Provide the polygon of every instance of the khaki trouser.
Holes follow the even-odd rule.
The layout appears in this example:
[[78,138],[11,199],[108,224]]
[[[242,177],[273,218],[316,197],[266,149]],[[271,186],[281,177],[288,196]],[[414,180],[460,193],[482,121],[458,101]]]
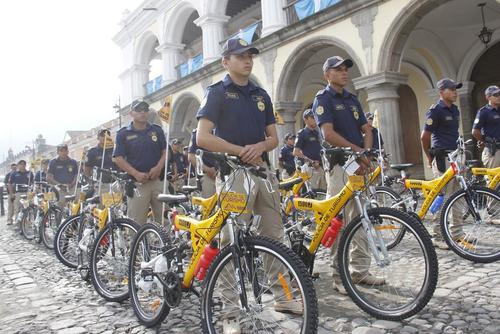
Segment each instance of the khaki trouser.
[[13,204],[13,216],[14,220],[17,220],[18,214],[22,209],[21,199],[21,195],[26,195],[26,193],[16,193],[15,196]]
[[135,194],[133,198],[127,197],[127,203],[128,207],[127,212],[127,216],[139,224],[144,224],[147,219],[147,214],[150,206],[152,209],[155,221],[159,224],[162,220],[162,204],[158,199],[158,195],[163,193],[163,182],[159,180],[154,180],[142,184],[136,183],[137,188],[139,195]]
[[[350,262],[352,273],[362,277],[367,274],[371,263],[371,260],[366,235],[360,228],[356,233],[353,239],[353,245],[350,256]],[[337,282],[340,282],[338,270],[338,249],[339,241],[345,228],[349,222],[353,220],[356,216],[357,211],[355,202],[352,198],[345,206],[343,210],[344,215],[343,220],[344,224],[333,245],[331,251],[333,272],[332,275]],[[347,181],[347,175],[341,166],[336,165],[330,173],[328,181],[327,193],[328,197],[332,197],[338,194],[344,186]]]
[[[456,204],[452,210],[452,222],[450,225],[450,230],[453,237],[458,236],[462,233],[461,225],[464,223],[459,221],[459,219],[461,216],[460,210],[456,209]],[[433,238],[439,240],[443,240],[440,224],[440,215],[441,209],[437,212],[433,216],[431,221],[433,225]],[[460,189],[459,184],[456,179],[452,179],[445,188],[444,201],[445,201],[455,192]],[[439,178],[444,174],[438,170],[437,166],[436,159],[433,159],[432,164],[432,170],[434,178]],[[448,159],[446,159],[446,169],[448,169],[450,165]],[[442,204],[441,208],[444,206]]]
[[215,180],[209,177],[208,175],[204,175],[201,179],[201,185],[202,191],[201,191],[203,199],[204,198],[208,198],[215,194],[216,190]]
[[320,166],[318,169],[312,168],[312,175],[310,180],[311,188],[315,190],[320,189],[324,190],[328,187],[327,186],[326,178],[324,169]]
[[14,215],[14,211],[15,205],[14,206],[15,197],[9,194],[7,197],[7,221],[9,222],[13,222]]
[[489,149],[485,147],[482,154],[482,159],[483,163],[486,168],[495,168],[500,166],[500,149],[497,149],[494,156],[492,155],[491,154]]
[[[262,217],[257,230],[258,234],[283,242],[284,234],[280,213],[280,199],[278,189],[278,183],[275,174],[269,171],[267,173],[273,192],[269,192],[265,184],[264,180],[249,173],[247,178],[241,169],[229,177],[229,180],[224,184],[217,176],[216,185],[217,191],[222,198],[227,190],[226,186],[231,186],[230,191],[244,194],[248,194],[248,198],[247,213],[241,215],[240,219],[248,222],[251,217],[251,212]],[[228,317],[236,316],[239,312],[239,298],[234,287],[234,268],[227,266],[221,274],[224,286],[233,288],[222,288],[222,294],[226,301],[224,306]],[[282,273],[286,277],[285,271],[280,264],[273,261],[268,261],[264,255],[264,267],[269,276],[270,282],[264,282],[271,284],[270,288],[276,301],[286,301],[283,290],[278,280],[278,273]],[[223,230],[221,244],[223,246],[230,242],[230,238],[227,226]]]

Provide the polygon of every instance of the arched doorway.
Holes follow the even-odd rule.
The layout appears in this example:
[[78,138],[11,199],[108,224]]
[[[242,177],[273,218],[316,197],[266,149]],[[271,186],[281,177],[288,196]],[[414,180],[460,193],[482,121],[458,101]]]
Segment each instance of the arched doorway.
[[179,97],[173,104],[173,109],[172,121],[170,125],[170,138],[176,138],[183,139],[183,144],[186,145],[188,144],[192,130],[197,127],[197,123],[196,114],[200,106],[200,102],[194,95],[190,94],[186,94]]
[[403,136],[402,140],[405,154],[404,159],[405,162],[412,163],[416,165],[421,165],[423,160],[419,143],[420,143],[420,134],[419,127],[415,125],[419,123],[417,98],[411,87],[407,85],[402,85],[398,88],[400,116]]
[[472,71],[470,80],[475,83],[472,93],[472,101],[475,112],[486,103],[484,92],[487,87],[491,85],[500,85],[500,68],[499,64],[500,54],[500,41],[490,47],[478,60]]

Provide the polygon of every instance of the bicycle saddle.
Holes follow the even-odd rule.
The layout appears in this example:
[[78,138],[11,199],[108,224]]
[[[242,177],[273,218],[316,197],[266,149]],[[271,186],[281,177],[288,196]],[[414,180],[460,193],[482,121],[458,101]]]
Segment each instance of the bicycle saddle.
[[186,202],[189,200],[188,196],[187,196],[183,194],[177,195],[165,194],[162,194],[158,195],[158,200],[164,203],[171,204],[179,204],[185,202]]
[[391,164],[390,167],[398,171],[402,171],[407,169],[415,165],[411,163],[406,163],[404,164]]

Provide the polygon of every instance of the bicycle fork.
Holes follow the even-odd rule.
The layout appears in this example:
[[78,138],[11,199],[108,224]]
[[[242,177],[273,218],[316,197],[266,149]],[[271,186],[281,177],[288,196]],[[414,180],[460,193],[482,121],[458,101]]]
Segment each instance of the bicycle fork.
[[236,231],[234,227],[234,223],[232,219],[228,219],[227,223],[230,242],[231,251],[233,262],[235,269],[235,282],[242,307],[249,312],[248,301],[242,275],[242,266],[240,258],[241,249],[240,240],[236,236]]
[[[368,246],[372,253],[378,266],[383,267],[390,265],[390,258],[388,253],[387,248],[379,230],[375,229],[371,221],[367,210],[371,208],[371,203],[367,201],[363,204],[360,199],[358,193],[354,198],[358,209],[361,214],[361,221],[367,238]],[[374,231],[375,237],[373,234]]]

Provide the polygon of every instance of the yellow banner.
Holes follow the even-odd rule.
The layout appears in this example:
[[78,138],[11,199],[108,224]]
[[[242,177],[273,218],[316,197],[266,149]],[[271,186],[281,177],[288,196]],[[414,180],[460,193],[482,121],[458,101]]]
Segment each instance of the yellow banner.
[[280,125],[284,125],[285,123],[281,115],[275,110],[274,113],[276,121],[277,124]]
[[171,110],[172,102],[172,96],[170,95],[165,98],[165,99],[163,107],[159,110],[159,116],[161,119],[163,121],[168,124],[170,119]]
[[112,137],[106,134],[105,136],[104,143],[104,147],[105,149],[109,149],[114,147],[114,141]]

